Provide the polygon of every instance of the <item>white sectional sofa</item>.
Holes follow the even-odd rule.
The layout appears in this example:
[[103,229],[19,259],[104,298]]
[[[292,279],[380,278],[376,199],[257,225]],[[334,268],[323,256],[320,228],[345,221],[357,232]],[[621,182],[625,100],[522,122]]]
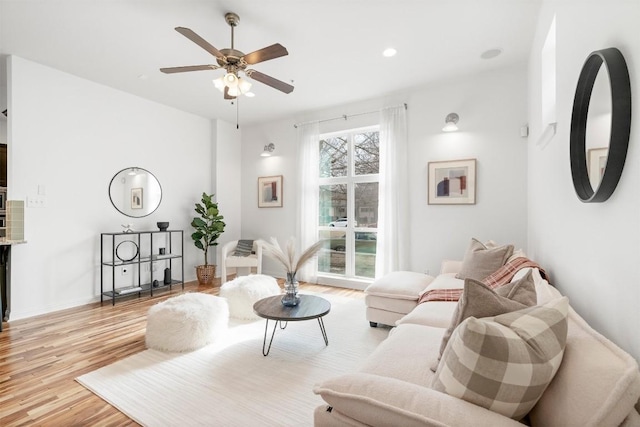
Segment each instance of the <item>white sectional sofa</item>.
[[[327,402],[316,409],[314,419],[316,426],[518,426],[526,425],[550,427],[587,426],[640,426],[640,373],[637,362],[628,354],[591,328],[571,307],[565,308],[566,346],[557,372],[533,408],[523,420],[517,420],[433,388],[436,365],[441,375],[438,363],[441,341],[457,306],[457,302],[433,301],[417,304],[419,295],[431,289],[464,288],[464,281],[455,277],[461,262],[444,262],[441,274],[435,278],[416,273],[404,272],[393,273],[370,286],[366,294],[367,318],[373,326],[378,323],[395,326],[385,341],[364,361],[357,372],[333,378],[315,386],[314,391]],[[541,276],[537,269],[528,268],[518,272],[513,280],[522,279],[530,269],[535,287],[536,308],[545,307],[565,298]]]

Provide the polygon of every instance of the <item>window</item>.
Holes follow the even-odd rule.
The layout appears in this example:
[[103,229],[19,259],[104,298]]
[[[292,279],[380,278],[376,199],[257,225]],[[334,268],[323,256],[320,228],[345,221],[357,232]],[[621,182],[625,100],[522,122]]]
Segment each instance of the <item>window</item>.
[[321,135],[319,143],[319,218],[318,223],[319,237],[330,241],[329,246],[321,251],[318,257],[318,274],[322,276],[331,276],[349,279],[365,278],[370,279],[375,276],[375,267],[378,209],[379,163],[379,131],[377,127],[372,127],[333,134]]

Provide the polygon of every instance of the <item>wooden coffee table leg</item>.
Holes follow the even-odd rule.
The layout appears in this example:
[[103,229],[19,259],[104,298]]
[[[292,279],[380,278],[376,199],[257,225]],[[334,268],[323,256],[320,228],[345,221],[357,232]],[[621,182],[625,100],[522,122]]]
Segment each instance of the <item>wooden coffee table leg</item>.
[[319,316],[318,321],[323,337],[326,345],[328,346],[328,338],[327,336],[325,327],[321,316],[320,318]]
[[269,319],[266,319],[265,330],[263,342],[263,348],[262,350],[263,356],[267,356],[269,354],[272,342],[274,338],[275,332],[278,326],[279,321],[275,321],[275,323],[269,343],[265,353],[265,348],[266,344],[267,334]]

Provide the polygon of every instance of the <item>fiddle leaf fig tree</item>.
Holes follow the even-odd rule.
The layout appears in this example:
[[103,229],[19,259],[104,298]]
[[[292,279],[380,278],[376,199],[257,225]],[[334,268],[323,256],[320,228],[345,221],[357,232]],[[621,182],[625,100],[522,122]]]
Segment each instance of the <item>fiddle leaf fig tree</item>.
[[223,221],[224,217],[219,214],[218,204],[212,201],[213,195],[208,195],[203,192],[201,202],[195,204],[195,210],[200,216],[194,218],[190,225],[196,230],[191,236],[196,247],[204,252],[205,267],[208,265],[208,250],[210,246],[218,246],[217,240],[224,231],[225,224]]

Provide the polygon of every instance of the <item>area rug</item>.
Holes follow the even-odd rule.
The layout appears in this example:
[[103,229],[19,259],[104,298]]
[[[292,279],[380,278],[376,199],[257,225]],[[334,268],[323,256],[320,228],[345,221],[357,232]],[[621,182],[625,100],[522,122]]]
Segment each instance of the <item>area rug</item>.
[[317,320],[290,322],[285,330],[277,329],[269,356],[263,357],[262,349],[265,321],[231,321],[228,333],[219,341],[194,352],[183,354],[174,354],[147,350],[77,378],[78,382],[143,426],[313,426],[313,409],[324,402],[311,391],[314,384],[337,375],[355,370],[361,362],[387,335],[389,330],[385,328],[371,328],[366,320],[364,301],[331,295],[322,295],[332,303],[331,312],[323,317],[330,345],[325,346]]

